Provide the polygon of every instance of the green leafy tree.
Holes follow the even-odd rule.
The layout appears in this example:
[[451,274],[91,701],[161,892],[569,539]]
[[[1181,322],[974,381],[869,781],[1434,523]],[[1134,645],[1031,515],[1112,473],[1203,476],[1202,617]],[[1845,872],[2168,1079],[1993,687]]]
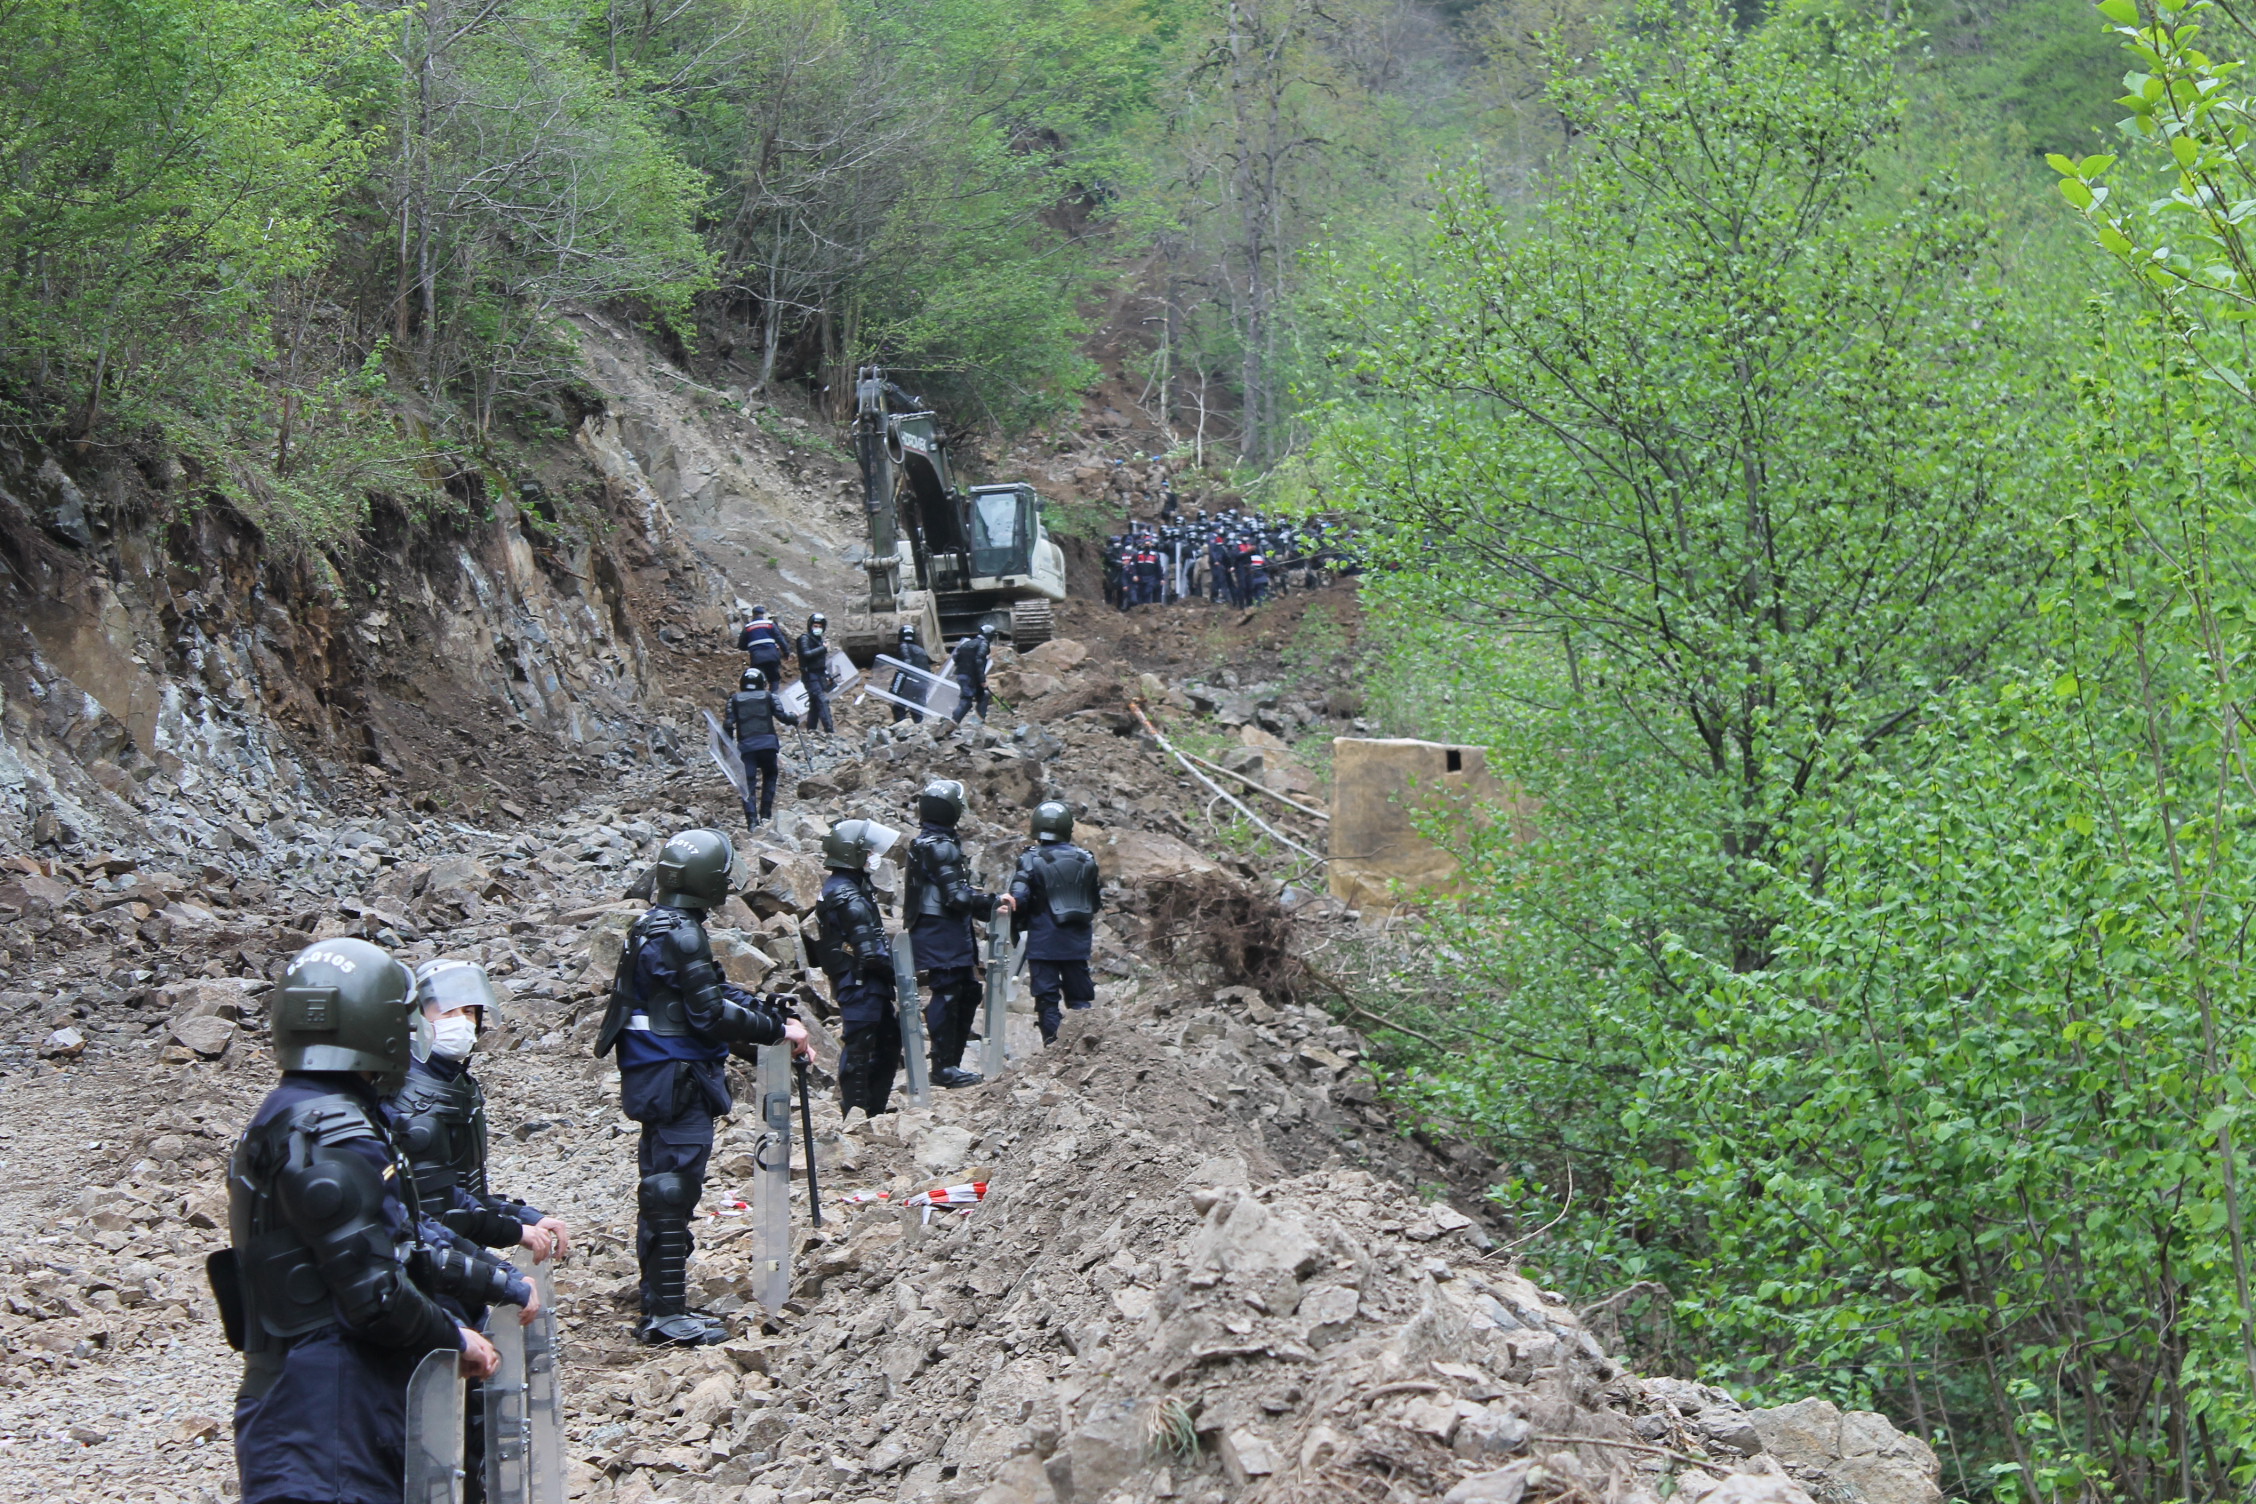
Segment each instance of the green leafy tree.
[[257,348],[265,295],[276,281],[316,267],[329,248],[329,214],[362,160],[364,143],[348,119],[370,40],[356,15],[261,0],[15,0],[0,7],[8,41],[0,75],[0,358],[39,406],[68,402],[67,427],[84,436],[121,405],[133,413],[197,380],[210,345]]
[[[1553,88],[1556,105],[1586,144],[1554,198],[1525,218],[1466,182],[1448,195],[1423,267],[1400,269],[1345,312],[1364,332],[1343,357],[1362,398],[1342,407],[1324,439],[1336,499],[1359,513],[1379,559],[1430,581],[1430,608],[1558,636],[1587,692],[1641,718],[1648,752],[1682,769],[1713,835],[1719,887],[1733,886],[1732,865],[1774,857],[1798,802],[1822,790],[1835,769],[1913,724],[1940,682],[1977,669],[2024,612],[2045,559],[2014,515],[2018,496],[2037,493],[2031,374],[1993,282],[1988,221],[1940,179],[1893,198],[1874,191],[1873,168],[1901,114],[1890,62],[1901,37],[1794,12],[1750,33],[1717,11],[1661,12]],[[1748,968],[1765,957],[1765,915],[1739,903],[1729,949]]]

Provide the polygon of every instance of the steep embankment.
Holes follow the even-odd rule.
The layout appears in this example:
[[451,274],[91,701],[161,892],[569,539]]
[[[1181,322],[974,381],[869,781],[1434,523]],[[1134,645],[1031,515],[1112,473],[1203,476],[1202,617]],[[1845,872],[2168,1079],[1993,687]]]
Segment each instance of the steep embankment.
[[443,477],[455,510],[421,518],[381,503],[357,537],[323,551],[284,547],[207,491],[171,456],[0,444],[0,838],[4,850],[75,862],[125,846],[149,851],[169,868],[267,880],[277,848],[293,871],[317,854],[270,828],[285,820],[315,839],[331,812],[513,817],[703,742],[694,708],[733,672],[726,618],[742,599],[785,607],[837,600],[860,580],[858,517],[842,490],[852,467],[802,419],[711,391],[592,316],[586,322],[587,379],[606,397],[567,444],[529,451],[515,470],[462,462]]

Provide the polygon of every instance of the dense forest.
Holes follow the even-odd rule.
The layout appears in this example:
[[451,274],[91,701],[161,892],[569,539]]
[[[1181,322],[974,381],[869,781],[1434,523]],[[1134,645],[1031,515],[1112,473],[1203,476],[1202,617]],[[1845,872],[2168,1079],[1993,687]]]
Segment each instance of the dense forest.
[[1953,1494],[2004,1500],[2220,1499],[2256,1488],[2256,1316],[2244,1219],[2255,872],[2236,846],[2256,814],[2245,673],[2256,637],[2251,96],[2239,13],[2153,0],[1685,5],[1598,0],[453,0],[333,7],[293,0],[0,0],[11,44],[0,64],[0,425],[46,442],[178,457],[181,506],[225,501],[287,547],[348,540],[375,496],[443,509],[448,474],[563,435],[581,408],[568,313],[603,306],[751,393],[790,391],[833,412],[857,361],[907,371],[964,426],[1014,436],[1072,427],[1108,341],[1154,429],[1271,503],[1346,518],[1361,540],[1372,709],[1391,729],[1488,743],[1523,797],[1515,819],[1436,827],[1467,859],[1466,902],[1435,914],[1362,1013],[1394,1021],[1402,1110],[1490,1144],[1511,1167],[1495,1194],[1534,1231],[1548,1276],[1586,1295],[1629,1290],[1637,1356],[1771,1402],[1813,1393],[1883,1409],[1938,1441]]

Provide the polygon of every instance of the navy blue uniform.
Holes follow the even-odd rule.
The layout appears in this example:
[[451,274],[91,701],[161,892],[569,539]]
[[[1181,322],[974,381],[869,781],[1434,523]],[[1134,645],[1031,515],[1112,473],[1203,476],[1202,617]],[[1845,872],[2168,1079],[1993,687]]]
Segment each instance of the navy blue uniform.
[[746,652],[751,666],[760,669],[771,687],[779,682],[787,641],[783,631],[775,622],[763,619],[747,623],[740,633],[739,649]]
[[[891,693],[897,697],[912,700],[921,705],[930,703],[930,695],[934,686],[927,680],[896,670],[889,687]],[[901,641],[892,655],[899,661],[921,669],[931,669],[931,656],[917,641]],[[897,704],[892,707],[892,720],[897,723],[906,717],[921,725],[925,714]]]
[[808,696],[807,724],[831,733],[835,730],[829,700],[832,684],[828,666],[829,647],[826,638],[809,632],[803,634],[797,639],[796,648],[801,680]]
[[961,722],[974,708],[984,718],[991,702],[986,680],[991,650],[984,634],[974,634],[958,644],[952,656],[953,672],[961,696],[951,719]]
[[[783,1019],[761,999],[724,982],[713,959],[698,910],[661,905],[646,912],[630,932],[612,1007],[620,1017],[615,1033],[624,1113],[642,1125],[637,1162],[642,1181],[637,1243],[644,1314],[665,1316],[681,1299],[681,1272],[693,1247],[687,1224],[701,1192],[714,1140],[714,1119],[734,1107],[724,1068],[731,1043],[774,1044],[784,1039]],[[610,1043],[599,1036],[599,1053]]]
[[835,867],[827,873],[817,908],[820,938],[818,958],[830,982],[841,1023],[840,1089],[842,1114],[858,1106],[871,1118],[887,1110],[892,1084],[901,1060],[901,1039],[895,996],[890,945],[865,873]]
[[[243,1504],[325,1500],[330,1504],[398,1504],[404,1484],[405,1388],[414,1368],[430,1350],[462,1348],[457,1322],[411,1277],[406,1257],[416,1225],[373,1087],[354,1073],[289,1072],[263,1102],[247,1130],[230,1179],[271,1180],[273,1168],[245,1165],[246,1156],[297,1109],[319,1109],[325,1099],[336,1107],[310,1135],[330,1156],[363,1164],[370,1193],[381,1200],[365,1232],[346,1246],[322,1236],[323,1228],[280,1217],[311,1245],[319,1281],[302,1292],[310,1304],[262,1313],[267,1302],[254,1298],[251,1319],[267,1335],[254,1337],[234,1415],[236,1459]],[[255,1259],[263,1243],[237,1228],[238,1256]],[[273,1329],[310,1324],[310,1328],[285,1337]]]
[[1092,951],[1095,913],[1101,908],[1100,880],[1093,855],[1069,841],[1046,842],[1021,856],[1009,891],[1015,905],[1013,923],[1027,938],[1025,954],[1037,1007],[1037,1018],[1045,1043],[1054,1041],[1062,1020],[1061,1004],[1079,1011],[1092,1005],[1096,996],[1088,962]]
[[904,905],[916,960],[931,990],[925,1013],[934,1073],[959,1067],[980,999],[972,920],[991,918],[997,897],[970,884],[967,862],[952,828],[925,822],[911,847],[906,865]]
[[724,728],[735,739],[749,786],[743,802],[749,826],[771,817],[779,776],[779,737],[774,724],[779,719],[787,724],[798,724],[795,717],[775,703],[773,694],[765,690],[741,690],[731,696],[724,714]]

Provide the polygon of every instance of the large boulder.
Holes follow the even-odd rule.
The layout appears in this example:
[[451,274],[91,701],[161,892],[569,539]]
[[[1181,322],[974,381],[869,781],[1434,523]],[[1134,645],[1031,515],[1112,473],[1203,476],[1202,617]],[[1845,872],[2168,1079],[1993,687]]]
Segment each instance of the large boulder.
[[1326,1258],[1323,1247],[1296,1215],[1272,1210],[1254,1196],[1246,1193],[1213,1208],[1193,1249],[1193,1264],[1238,1273],[1282,1272],[1298,1279],[1322,1265]]
[[1183,842],[1160,833],[1084,825],[1077,829],[1076,840],[1097,857],[1105,882],[1133,886],[1164,877],[1219,872],[1217,865]]
[[1088,649],[1080,642],[1067,638],[1053,638],[1018,655],[1018,665],[1022,669],[1061,677],[1070,673],[1088,658]]
[[172,1023],[170,1033],[172,1039],[200,1056],[215,1058],[225,1053],[236,1032],[236,1025],[232,1019],[213,1015],[196,1015],[177,1019]]
[[1939,1458],[1925,1442],[1901,1432],[1877,1412],[1843,1412],[1827,1400],[1811,1398],[1788,1405],[1748,1412],[1748,1417],[1767,1454],[1794,1470],[1819,1476],[1828,1495],[1855,1504],[1941,1504]]

